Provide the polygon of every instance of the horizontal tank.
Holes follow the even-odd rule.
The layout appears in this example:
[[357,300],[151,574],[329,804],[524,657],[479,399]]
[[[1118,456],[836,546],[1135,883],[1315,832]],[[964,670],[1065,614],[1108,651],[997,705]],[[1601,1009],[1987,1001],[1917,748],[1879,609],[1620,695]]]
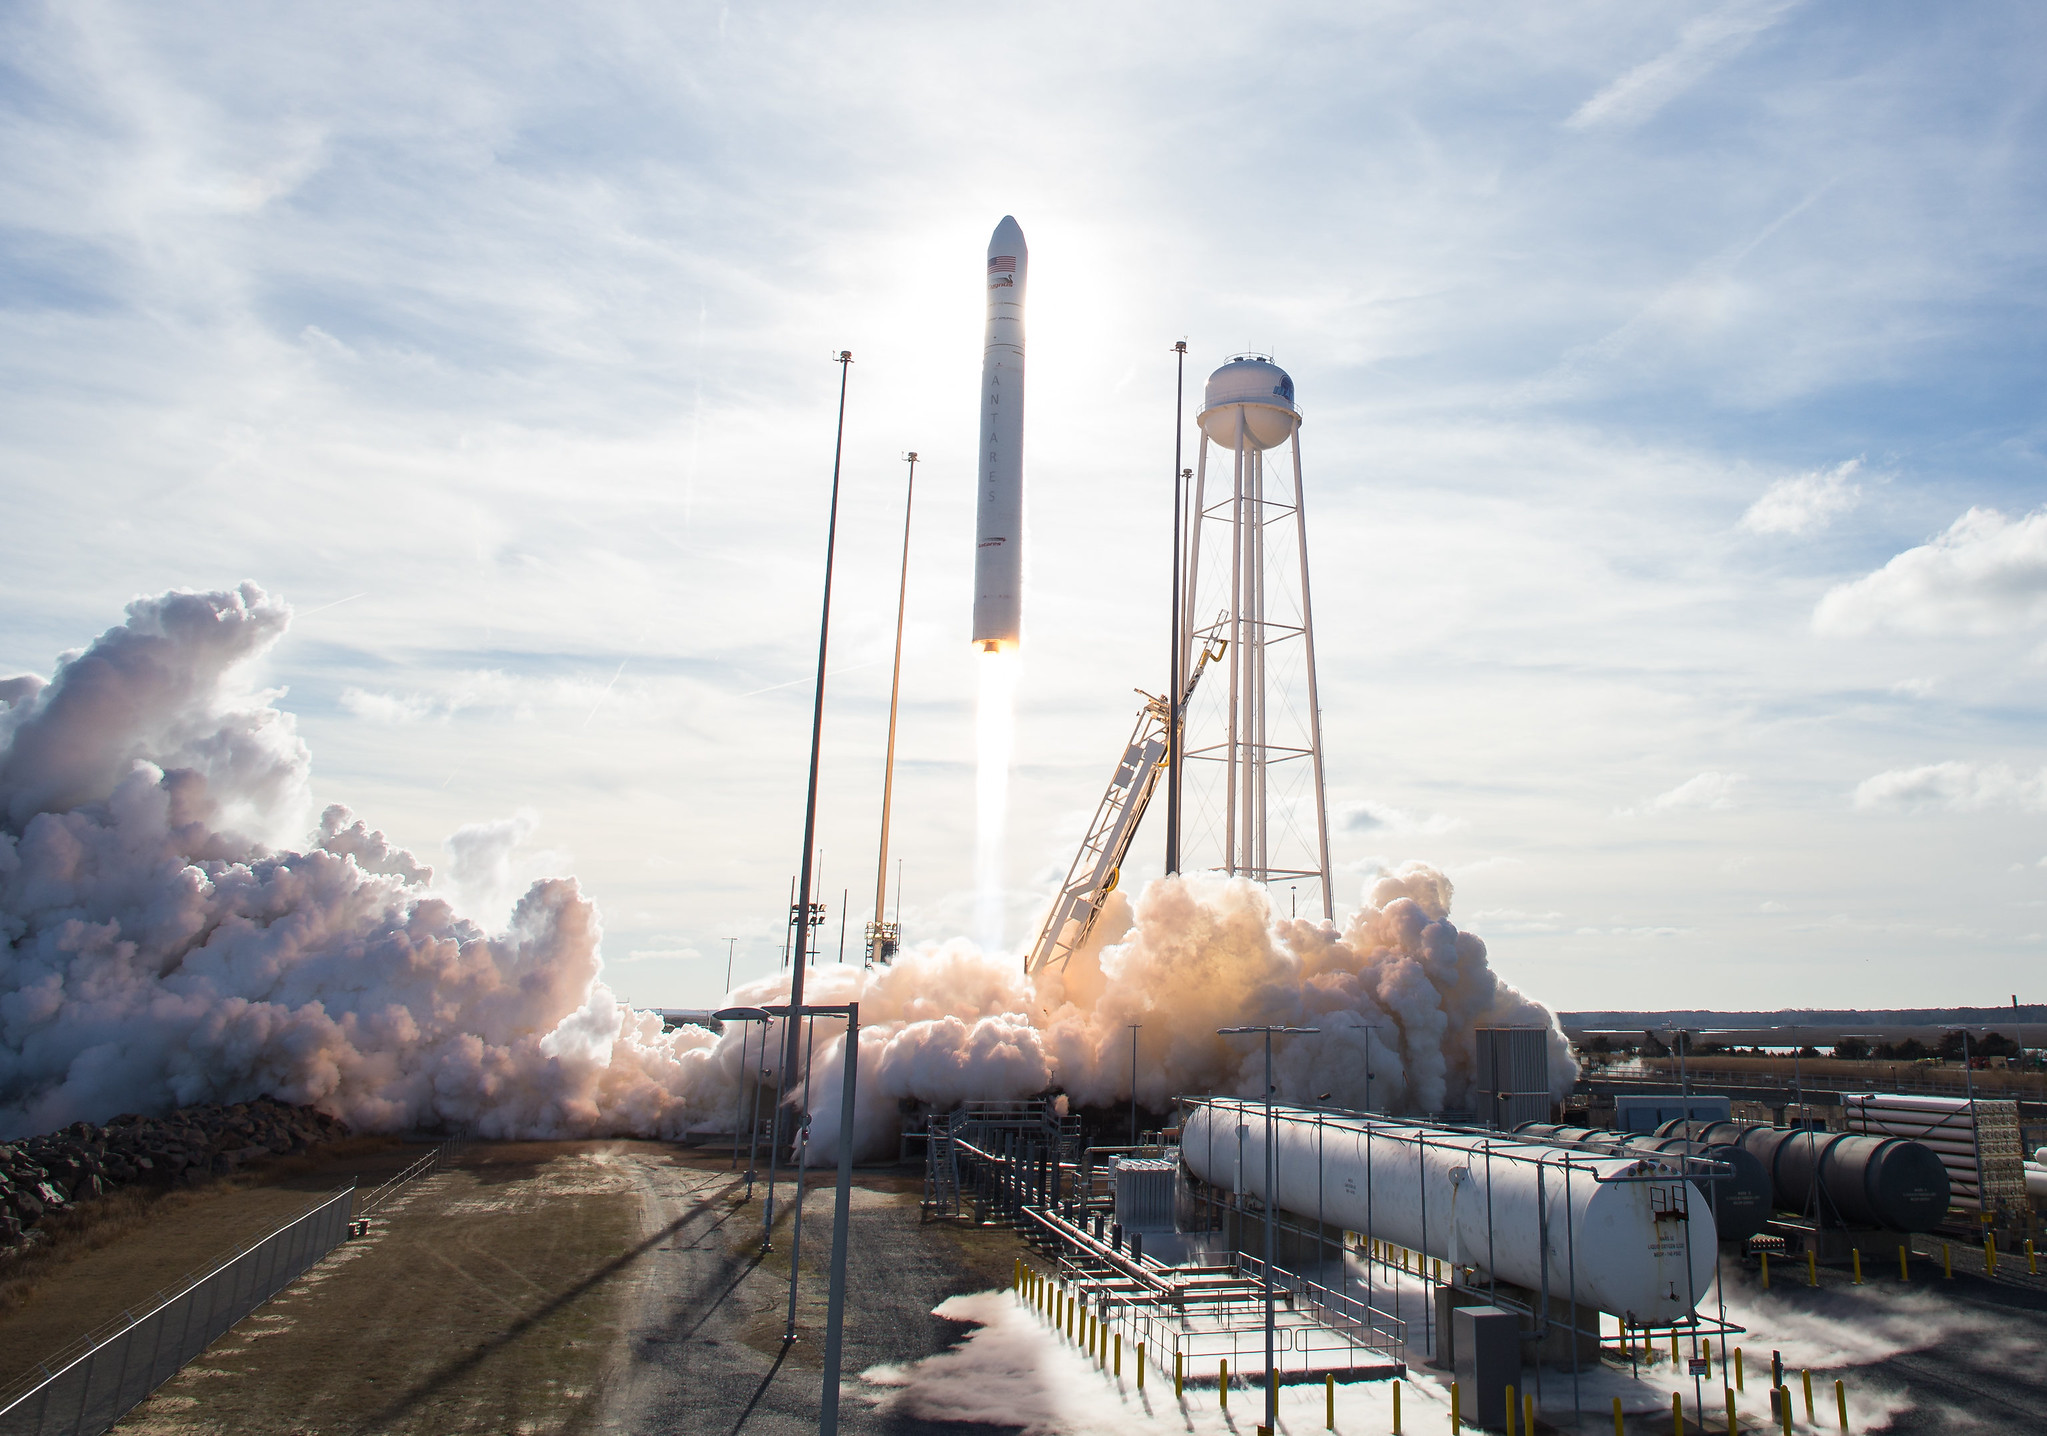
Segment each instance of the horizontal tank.
[[[1277,1178],[1274,1204],[1300,1218],[1362,1232],[1458,1265],[1478,1265],[1504,1280],[1642,1323],[1660,1325],[1684,1318],[1704,1296],[1713,1277],[1718,1241],[1708,1202],[1663,1159],[1598,1155],[1407,1122],[1275,1105],[1273,1126]],[[1190,1112],[1181,1135],[1181,1159],[1195,1176],[1225,1189],[1264,1196],[1264,1107],[1231,1099],[1205,1099]]]
[[1262,451],[1286,442],[1300,422],[1291,376],[1268,360],[1252,357],[1236,358],[1213,372],[1206,384],[1202,409],[1196,420],[1209,440],[1227,449],[1236,449],[1240,432],[1245,448]]
[[1723,1164],[1727,1173],[1694,1182],[1705,1192],[1712,1207],[1720,1242],[1742,1242],[1764,1230],[1774,1211],[1770,1178],[1757,1157],[1731,1143],[1708,1144],[1679,1137],[1659,1137],[1591,1128],[1528,1123],[1514,1129],[1516,1136],[1535,1142],[1589,1150],[1702,1160]]
[[1777,1210],[1812,1216],[1831,1224],[1879,1228],[1902,1233],[1932,1231],[1944,1221],[1951,1197],[1948,1176],[1937,1153],[1916,1141],[1729,1121],[1713,1123],[1668,1122],[1658,1133],[1712,1144],[1733,1143],[1757,1158],[1769,1176]]

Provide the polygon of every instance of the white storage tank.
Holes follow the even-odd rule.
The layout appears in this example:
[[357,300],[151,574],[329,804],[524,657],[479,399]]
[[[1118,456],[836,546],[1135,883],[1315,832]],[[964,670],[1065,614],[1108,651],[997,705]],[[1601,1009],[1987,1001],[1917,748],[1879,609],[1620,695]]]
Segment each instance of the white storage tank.
[[[1596,1156],[1415,1123],[1275,1106],[1276,1206],[1303,1219],[1340,1225],[1455,1264],[1479,1266],[1504,1280],[1651,1326],[1682,1320],[1705,1297],[1714,1275],[1718,1242],[1709,1202],[1666,1159]],[[1181,1157],[1192,1174],[1218,1187],[1264,1196],[1264,1107],[1235,1099],[1205,1099],[1183,1121]]]
[[1286,442],[1300,422],[1291,377],[1276,365],[1261,357],[1248,356],[1234,359],[1214,371],[1207,382],[1198,422],[1210,440],[1228,450],[1236,449],[1241,419],[1245,448],[1262,451]]

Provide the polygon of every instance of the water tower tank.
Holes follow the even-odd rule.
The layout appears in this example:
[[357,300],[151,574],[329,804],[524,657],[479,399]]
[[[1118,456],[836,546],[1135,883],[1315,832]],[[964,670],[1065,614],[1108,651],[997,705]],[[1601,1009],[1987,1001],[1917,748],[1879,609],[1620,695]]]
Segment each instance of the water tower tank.
[[1197,420],[1210,440],[1227,450],[1236,448],[1238,413],[1243,413],[1245,447],[1264,451],[1286,441],[1299,422],[1291,376],[1267,359],[1248,356],[1234,359],[1213,372],[1206,384],[1203,408]]

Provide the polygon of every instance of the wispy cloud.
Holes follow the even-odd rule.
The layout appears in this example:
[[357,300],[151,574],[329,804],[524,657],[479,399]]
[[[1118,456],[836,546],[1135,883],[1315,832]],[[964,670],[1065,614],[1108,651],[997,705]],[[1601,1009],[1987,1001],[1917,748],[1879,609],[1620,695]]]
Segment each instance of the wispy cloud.
[[1863,497],[1861,487],[1850,480],[1861,467],[1861,459],[1851,459],[1830,469],[1780,480],[1773,485],[1742,514],[1741,527],[1753,533],[1802,535],[1822,529],[1836,518],[1854,509]]
[[1744,774],[1706,771],[1637,806],[1617,809],[1616,816],[1627,817],[1651,816],[1686,811],[1730,809],[1735,806],[1735,791],[1748,780]]
[[1439,812],[1417,813],[1372,800],[1361,800],[1347,805],[1339,813],[1339,823],[1342,829],[1349,832],[1399,831],[1434,836],[1456,830],[1466,825],[1466,820]]
[[1705,78],[1710,72],[1748,47],[1756,38],[1780,22],[1796,0],[1735,0],[1684,25],[1674,46],[1627,71],[1584,102],[1566,122],[1570,128],[1585,129],[1603,125],[1633,125],[1649,119],[1673,99]]

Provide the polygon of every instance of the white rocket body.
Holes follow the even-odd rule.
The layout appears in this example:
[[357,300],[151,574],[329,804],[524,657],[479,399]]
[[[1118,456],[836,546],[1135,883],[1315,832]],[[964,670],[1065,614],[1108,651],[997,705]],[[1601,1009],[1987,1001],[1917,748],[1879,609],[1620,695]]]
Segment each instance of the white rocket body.
[[1024,235],[1014,218],[1005,216],[993,233],[987,254],[987,293],[979,449],[977,455],[977,515],[973,643],[987,652],[1014,649],[1020,640],[1022,490],[1025,343],[1024,322],[1028,258]]

